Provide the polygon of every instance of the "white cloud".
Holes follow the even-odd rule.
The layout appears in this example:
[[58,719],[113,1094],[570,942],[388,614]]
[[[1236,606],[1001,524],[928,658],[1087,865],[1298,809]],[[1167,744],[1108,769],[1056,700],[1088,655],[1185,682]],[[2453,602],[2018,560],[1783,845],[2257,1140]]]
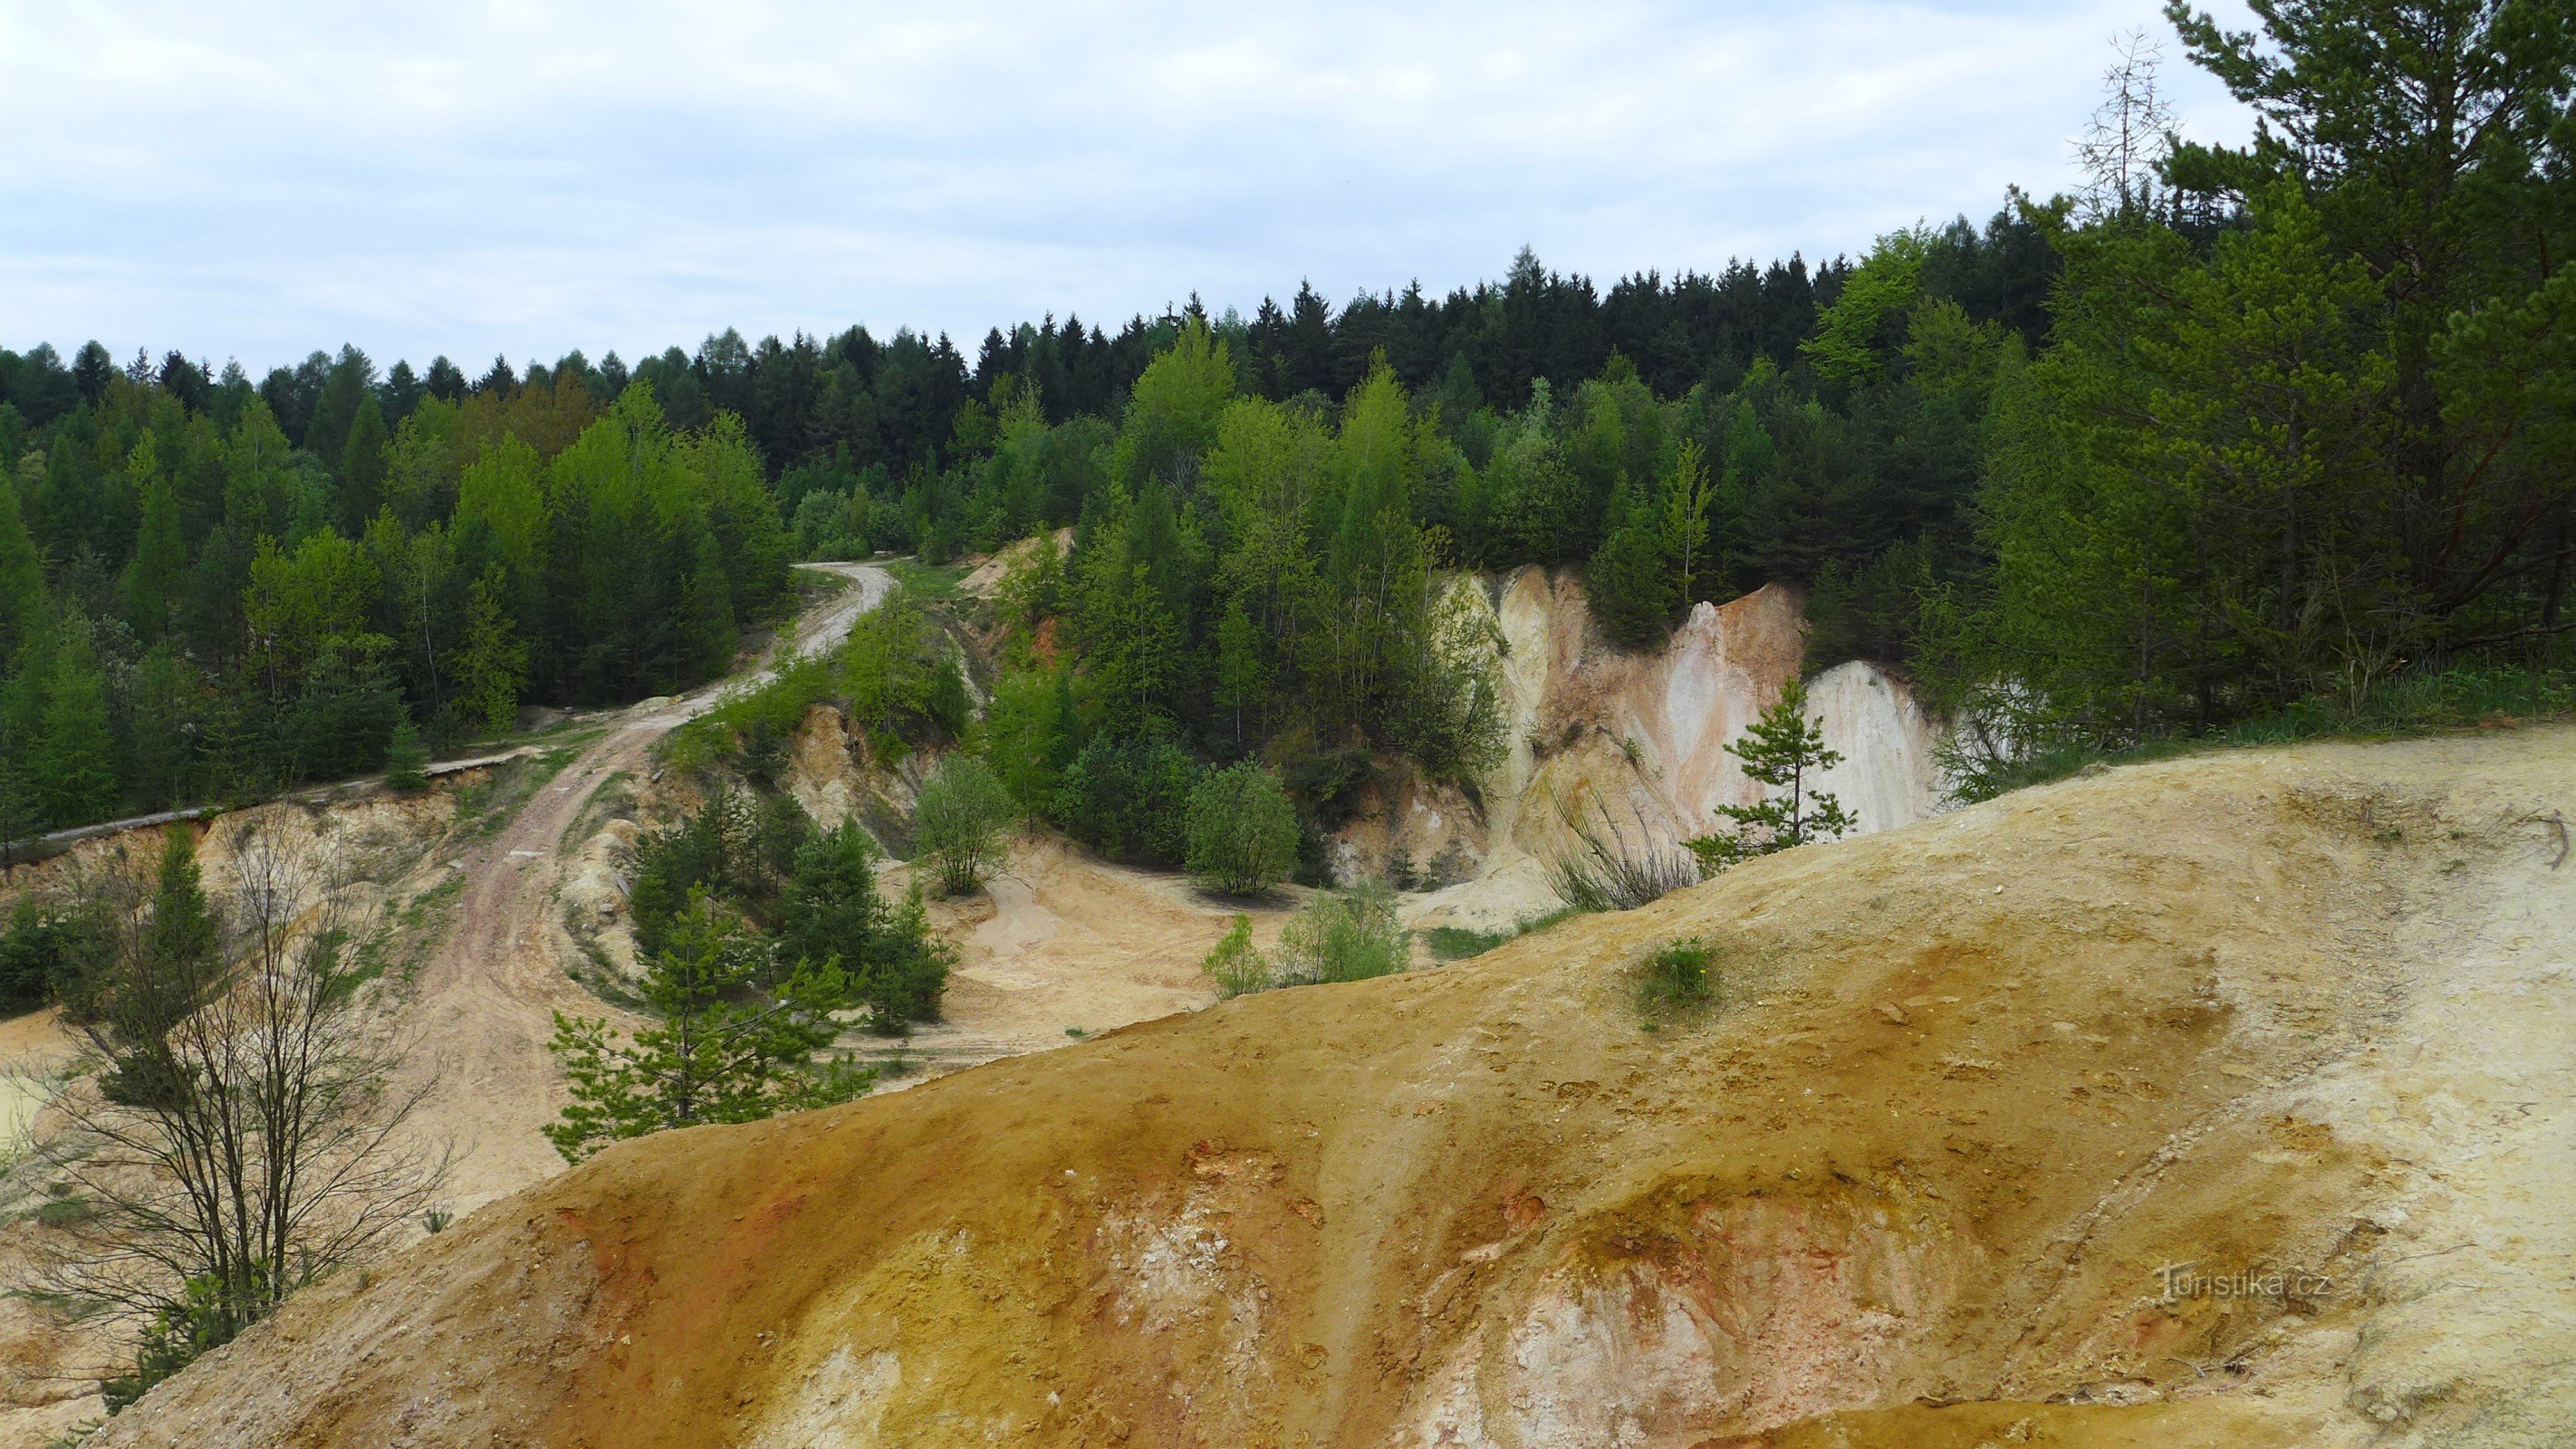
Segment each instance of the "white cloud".
[[[1916,218],[1989,214],[2012,181],[2044,194],[2070,181],[2067,143],[2095,102],[2112,32],[2157,21],[2150,0],[1935,5],[1843,0],[1796,9],[1749,5],[997,5],[116,5],[0,0],[0,85],[14,116],[0,181],[0,343],[178,347],[260,368],[351,339],[382,359],[652,351],[733,324],[751,333],[908,325],[960,336],[1052,309],[1108,324],[1189,294],[1246,308],[1309,277],[1333,298],[1419,279],[1436,291],[1498,274],[1524,241],[1552,265],[1596,276],[1850,250]],[[2194,134],[2229,140],[2245,127],[2239,109],[2175,56],[2166,74]]]

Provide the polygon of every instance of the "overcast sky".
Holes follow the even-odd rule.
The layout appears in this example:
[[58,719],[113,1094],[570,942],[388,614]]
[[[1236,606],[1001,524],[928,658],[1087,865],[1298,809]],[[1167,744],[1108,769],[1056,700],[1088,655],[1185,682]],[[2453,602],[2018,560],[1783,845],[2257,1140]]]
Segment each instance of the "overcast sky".
[[[2134,26],[2164,32],[2153,0],[1986,3],[1283,5],[613,4],[86,3],[0,0],[0,344],[172,348],[263,369],[353,340],[383,364],[445,352],[468,364],[692,346],[709,331],[947,330],[969,351],[989,325],[1071,310],[1105,326],[1198,292],[1213,310],[1291,294],[1305,277],[1333,300],[1418,279],[1435,292],[1501,274],[1524,242],[1551,266],[1595,277],[1851,250],[1916,219],[1991,215],[2011,182],[2044,195],[2073,181],[2070,144],[2098,99],[2110,36]],[[2249,120],[2169,45],[2165,81],[2191,135],[2235,140]]]

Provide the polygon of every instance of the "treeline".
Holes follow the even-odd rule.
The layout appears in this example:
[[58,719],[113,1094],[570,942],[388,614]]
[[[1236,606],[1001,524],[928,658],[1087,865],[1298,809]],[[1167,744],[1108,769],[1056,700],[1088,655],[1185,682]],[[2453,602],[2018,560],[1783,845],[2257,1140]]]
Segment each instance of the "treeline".
[[1108,333],[1072,318],[993,330],[970,361],[944,337],[718,338],[644,360],[376,370],[352,349],[250,380],[185,359],[0,352],[0,761],[0,832],[345,767],[372,754],[403,714],[452,739],[493,726],[518,699],[605,700],[675,686],[719,667],[742,624],[781,605],[786,558],[913,550],[932,563],[1071,526],[1075,549],[1021,607],[1024,651],[995,705],[1030,806],[1118,832],[1121,853],[1168,857],[1178,836],[1108,808],[1183,793],[1181,765],[1261,751],[1331,795],[1354,750],[1408,753],[1434,774],[1468,779],[1490,743],[1444,568],[1580,565],[1614,641],[1648,646],[1691,604],[1779,581],[1809,589],[1812,663],[1862,656],[1914,670],[1934,698],[2009,748],[2211,729],[2328,690],[2359,698],[2404,674],[2467,659],[2562,660],[2576,541],[2570,501],[2570,138],[2567,4],[2499,6],[2329,7],[2237,37],[2175,6],[2186,48],[2265,117],[2261,139],[2239,152],[2174,143],[2148,67],[2123,69],[2085,196],[1888,236],[1860,261],[1625,277],[1605,292],[1523,255],[1503,280],[1435,298],[1418,289],[1209,315],[1195,303]]
[[[1742,519],[1721,523],[1708,587],[1735,587],[1776,567],[1805,580],[1829,557],[1864,565],[1922,509],[1902,505],[1862,540],[1823,526],[1871,462],[1839,455],[1841,411],[1818,412],[1804,341],[1844,289],[1848,268],[1787,263],[1624,279],[1606,293],[1522,256],[1506,280],[1432,299],[1416,288],[1329,307],[1309,288],[1246,319],[1189,307],[1106,334],[1068,318],[992,332],[971,366],[944,337],[744,339],[731,332],[627,366],[613,354],[466,374],[446,358],[382,371],[353,347],[251,379],[177,354],[117,366],[102,347],[0,355],[0,836],[373,768],[406,720],[444,747],[505,727],[519,702],[596,703],[673,689],[720,669],[744,625],[782,607],[788,558],[914,549],[933,561],[1089,518],[1085,539],[1133,533],[1180,653],[1103,686],[1127,735],[1159,720],[1238,750],[1266,740],[1284,704],[1251,705],[1253,689],[1320,690],[1325,735],[1413,750],[1453,775],[1474,749],[1428,705],[1433,571],[1447,564],[1581,560],[1632,520],[1693,441],[1743,499]],[[1322,561],[1334,589],[1358,588],[1366,522],[1330,510],[1394,508],[1406,521],[1375,560],[1374,603],[1333,625],[1333,664],[1287,635],[1304,581],[1272,578],[1253,597],[1218,572],[1253,489],[1284,487],[1267,524],[1347,547]],[[1981,234],[1959,224],[1931,239],[1929,272],[1992,337],[2033,329],[2050,253],[2009,213]],[[1305,457],[1234,489],[1234,518],[1197,472],[1231,403]],[[1643,580],[1623,636],[1694,587]],[[1229,684],[1217,683],[1215,631],[1240,602]],[[1146,375],[1188,337],[1191,354],[1163,396]],[[1755,426],[1791,436],[1778,468],[1756,458]],[[1098,548],[1085,547],[1084,598],[1100,597]],[[1369,473],[1358,505],[1325,471]],[[1086,640],[1103,637],[1096,602],[1075,621]]]
[[2504,3],[2267,7],[2262,36],[2229,34],[2181,4],[2167,7],[2188,54],[2263,118],[2255,142],[2237,151],[2175,141],[2141,66],[2119,73],[2097,135],[2148,137],[2136,150],[2101,147],[2089,196],[2040,215],[2066,268],[2052,296],[2050,346],[1999,379],[1977,505],[1975,565],[1932,609],[1917,650],[1939,698],[1983,730],[1988,756],[2008,757],[2054,743],[2114,748],[2164,733],[2203,733],[2293,706],[2359,713],[2415,677],[2467,666],[2553,671],[2570,665],[2568,591],[2576,561],[2576,286],[2576,119],[2570,113],[2576,6]]
[[[793,552],[760,455],[731,414],[675,430],[645,385],[605,397],[566,368],[536,385],[497,383],[450,398],[377,375],[364,355],[345,349],[308,395],[177,362],[160,373],[110,371],[89,395],[81,368],[61,369],[43,350],[14,364],[0,427],[0,655],[0,838],[203,798],[253,797],[292,782],[376,769],[395,733],[413,722],[444,745],[507,730],[522,698],[571,703],[628,699],[709,678],[733,657],[740,628],[783,608]],[[32,430],[17,401],[45,409],[70,402]]]

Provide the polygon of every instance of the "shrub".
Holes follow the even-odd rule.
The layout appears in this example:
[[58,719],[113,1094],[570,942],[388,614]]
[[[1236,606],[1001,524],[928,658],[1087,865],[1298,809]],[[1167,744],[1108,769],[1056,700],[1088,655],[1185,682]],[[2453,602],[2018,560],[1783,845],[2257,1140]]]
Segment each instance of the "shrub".
[[1266,891],[1281,880],[1295,864],[1300,833],[1295,813],[1276,775],[1249,760],[1205,776],[1191,793],[1187,812],[1188,844],[1187,866],[1193,878],[1206,889],[1231,894],[1251,894]]
[[1268,989],[1273,983],[1269,961],[1252,943],[1250,917],[1238,914],[1231,929],[1203,961],[1203,971],[1214,980],[1222,998],[1228,998]]
[[953,753],[944,758],[920,787],[914,815],[915,846],[920,858],[928,862],[944,894],[954,895],[972,891],[1007,861],[1002,833],[1015,814],[1012,797],[987,765],[971,755]]
[[1296,985],[1369,979],[1402,971],[1407,961],[1409,934],[1397,923],[1392,893],[1381,884],[1372,883],[1347,891],[1321,895],[1288,923],[1271,963],[1275,985]]

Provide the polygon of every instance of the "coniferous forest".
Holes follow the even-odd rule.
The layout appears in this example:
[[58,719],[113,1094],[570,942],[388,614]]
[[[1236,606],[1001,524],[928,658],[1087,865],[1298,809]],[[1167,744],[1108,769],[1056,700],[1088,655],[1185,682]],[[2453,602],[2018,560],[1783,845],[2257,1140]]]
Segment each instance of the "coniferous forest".
[[2431,670],[2566,668],[2576,541],[2575,123],[2568,110],[2576,28],[2565,4],[2318,4],[2273,6],[2258,37],[2170,8],[2180,47],[2263,118],[2252,145],[2222,150],[2173,136],[2148,64],[2124,64],[2083,149],[2089,184],[2047,202],[2014,193],[1991,218],[1893,231],[1858,258],[1790,259],[1593,281],[1521,254],[1501,280],[1434,297],[1417,286],[1332,303],[1309,287],[1243,315],[1190,303],[1107,330],[1067,315],[993,329],[968,353],[943,336],[718,337],[648,358],[382,366],[352,345],[263,375],[178,354],[0,353],[0,837],[373,769],[406,727],[448,750],[506,729],[519,705],[623,701],[707,680],[792,602],[790,562],[896,550],[936,563],[1070,526],[1073,553],[1009,599],[1028,629],[993,697],[988,755],[1033,809],[1068,800],[1116,854],[1169,860],[1167,796],[1205,762],[1259,752],[1299,780],[1359,750],[1406,754],[1433,776],[1469,780],[1499,745],[1488,686],[1466,674],[1447,573],[1539,563],[1582,568],[1609,640],[1652,648],[1691,604],[1782,581],[1808,593],[1813,666],[1861,656],[1902,670],[1999,753],[2207,732],[2323,697],[2358,699]]

